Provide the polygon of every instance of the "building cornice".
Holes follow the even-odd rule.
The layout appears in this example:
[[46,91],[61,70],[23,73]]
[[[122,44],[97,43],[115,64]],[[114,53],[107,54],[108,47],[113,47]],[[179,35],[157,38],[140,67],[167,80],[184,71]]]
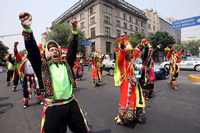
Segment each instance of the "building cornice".
[[52,22],[53,25],[59,23],[60,23],[68,19],[72,16],[76,14],[93,3],[97,1],[103,1],[107,3],[109,3],[114,6],[126,11],[129,12],[129,13],[134,15],[145,20],[146,21],[148,20],[146,16],[145,15],[144,11],[141,10],[137,8],[131,4],[130,4],[127,2],[123,0],[92,0],[82,1],[80,0],[80,1],[76,3],[66,11],[62,14],[56,19]]
[[146,16],[145,17],[145,12],[142,10],[141,10],[138,8],[127,2],[123,0],[119,0],[116,2],[117,1],[107,0],[103,0],[103,1],[111,4],[123,10],[127,11],[127,12],[136,16],[145,20],[146,22],[148,20]]
[[88,6],[93,3],[97,1],[98,0],[89,0],[85,2],[83,2],[80,0],[80,1],[76,3],[66,11],[62,14],[56,19],[51,23],[55,24],[60,23],[64,21],[72,16],[76,14],[80,11]]

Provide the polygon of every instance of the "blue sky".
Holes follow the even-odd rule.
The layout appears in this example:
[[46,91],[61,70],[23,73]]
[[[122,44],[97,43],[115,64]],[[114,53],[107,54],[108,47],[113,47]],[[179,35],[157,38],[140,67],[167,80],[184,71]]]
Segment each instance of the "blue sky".
[[[1,4],[0,5],[0,35],[6,34],[21,33],[21,27],[19,22],[18,17],[19,12],[23,11],[27,11],[31,13],[33,17],[33,22],[32,27],[34,31],[37,41],[40,41],[41,33],[45,31],[46,27],[50,26],[51,22],[65,11],[76,2],[79,0],[0,0]],[[125,0],[132,4],[141,9],[152,8],[158,12],[160,16],[164,18],[167,17],[174,17],[177,19],[182,19],[200,15],[200,0]],[[200,37],[200,26],[182,29],[182,34],[183,38],[194,37]],[[20,45],[20,49],[23,49],[23,44],[22,37],[18,36],[17,37],[1,38],[0,39],[11,49],[15,40],[19,41],[22,45]]]

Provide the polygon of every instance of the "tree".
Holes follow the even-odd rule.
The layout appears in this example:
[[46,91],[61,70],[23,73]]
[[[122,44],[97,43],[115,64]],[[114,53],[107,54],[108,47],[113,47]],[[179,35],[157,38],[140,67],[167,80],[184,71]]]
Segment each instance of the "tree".
[[68,39],[70,35],[70,30],[69,25],[68,25],[64,23],[60,24],[56,24],[52,26],[51,31],[47,32],[47,36],[48,40],[54,40],[60,45],[63,47],[67,47],[68,45]]
[[[69,38],[71,34],[71,30],[69,25],[65,23],[59,23],[61,24],[56,24],[52,26],[51,31],[47,32],[47,36],[48,40],[54,40],[61,46],[66,48],[67,47],[69,42]],[[80,30],[78,30],[79,34],[78,34],[80,39],[83,39],[84,37],[83,31],[82,33]]]
[[191,40],[193,41],[188,41],[181,44],[177,44],[175,45],[175,49],[179,51],[180,49],[184,49],[185,52],[188,52],[192,54],[193,55],[197,55],[195,56],[199,55],[200,50],[199,52],[200,44],[200,40]]
[[168,34],[170,33],[166,32],[157,32],[154,34],[152,34],[148,36],[148,38],[155,49],[159,44],[161,48],[162,49],[166,47],[171,46],[174,44],[175,44],[175,39],[173,38],[174,37]]
[[148,37],[148,38],[152,45],[155,50],[156,49],[158,45],[160,48],[154,51],[154,55],[153,53],[154,59],[157,63],[158,62],[164,59],[164,48],[169,47],[171,47],[174,43],[175,45],[175,40],[171,35],[170,36],[168,32],[157,32],[154,34],[150,34]]
[[137,32],[133,34],[132,33],[129,37],[129,40],[133,47],[135,47],[140,43],[143,38],[145,38],[145,35],[142,33]]
[[4,45],[2,41],[0,41],[0,63],[1,65],[3,61],[6,54],[8,54],[8,50],[9,48]]

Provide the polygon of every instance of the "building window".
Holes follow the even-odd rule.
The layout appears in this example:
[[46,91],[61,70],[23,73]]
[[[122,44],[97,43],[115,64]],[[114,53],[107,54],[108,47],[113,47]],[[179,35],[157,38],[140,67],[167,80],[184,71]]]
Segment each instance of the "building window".
[[120,30],[116,30],[117,36],[117,37],[121,36],[121,31]]
[[127,23],[124,22],[124,28],[127,29]]
[[91,15],[95,14],[95,10],[94,6],[93,6],[89,8],[89,14]]
[[144,27],[144,22],[141,22],[141,27]]
[[126,20],[126,15],[127,14],[123,13],[123,19]]
[[92,42],[91,47],[91,51],[94,52],[95,52],[96,46],[95,47],[95,42]]
[[138,32],[139,30],[137,29],[139,28],[135,26],[135,31]]
[[133,30],[133,25],[130,25],[130,30]]
[[148,29],[151,29],[151,24],[148,24]]
[[155,24],[153,27],[153,31],[155,31]]
[[111,54],[111,42],[106,42],[106,54]]
[[120,21],[121,20],[116,20],[116,26],[119,27],[121,26]]
[[105,15],[104,18],[104,23],[107,24],[111,24],[111,20],[110,17]]
[[83,29],[84,27],[84,22],[81,22],[80,25],[80,29]]
[[134,23],[135,25],[135,21],[136,21],[134,17],[132,17],[132,23]]
[[105,27],[105,35],[107,36],[111,36],[111,31],[110,27]]
[[124,35],[128,35],[127,32],[124,32]]
[[91,25],[95,24],[95,17],[91,17],[90,19],[90,23]]
[[142,27],[141,32],[144,33],[144,29]]
[[91,37],[92,39],[96,37],[96,35],[95,28],[92,28],[90,29],[91,33]]
[[81,20],[84,19],[84,12],[81,12],[80,14],[80,18]]
[[136,19],[135,22],[136,25],[138,25],[138,19]]
[[111,15],[112,15],[112,8],[108,6],[105,6],[104,14],[105,13]]
[[132,17],[133,16],[129,16],[129,21],[131,24],[133,20]]

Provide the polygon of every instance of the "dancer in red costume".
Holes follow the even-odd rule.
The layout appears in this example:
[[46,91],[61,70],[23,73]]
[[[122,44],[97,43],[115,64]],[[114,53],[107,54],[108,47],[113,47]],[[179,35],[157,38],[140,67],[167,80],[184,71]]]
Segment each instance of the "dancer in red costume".
[[91,69],[91,74],[93,81],[93,85],[95,86],[99,86],[101,81],[102,81],[101,68],[100,69],[101,65],[99,65],[103,62],[102,61],[100,54],[96,51],[92,53],[91,60],[91,65],[92,71]]
[[[137,108],[144,110],[145,104],[141,88],[137,82],[136,77],[134,72],[135,66],[135,61],[140,55],[140,48],[137,48],[133,49],[131,44],[128,41],[128,37],[126,36],[122,36],[124,37],[119,38],[118,42],[119,46],[116,50],[116,54],[115,56],[116,58],[115,62],[117,67],[118,67],[120,75],[119,81],[117,82],[117,77],[115,77],[115,81],[116,85],[118,84],[120,87],[120,91],[119,108],[119,112],[115,120],[117,124],[127,124],[131,123],[138,118],[136,116]],[[115,74],[118,73],[115,68]]]

